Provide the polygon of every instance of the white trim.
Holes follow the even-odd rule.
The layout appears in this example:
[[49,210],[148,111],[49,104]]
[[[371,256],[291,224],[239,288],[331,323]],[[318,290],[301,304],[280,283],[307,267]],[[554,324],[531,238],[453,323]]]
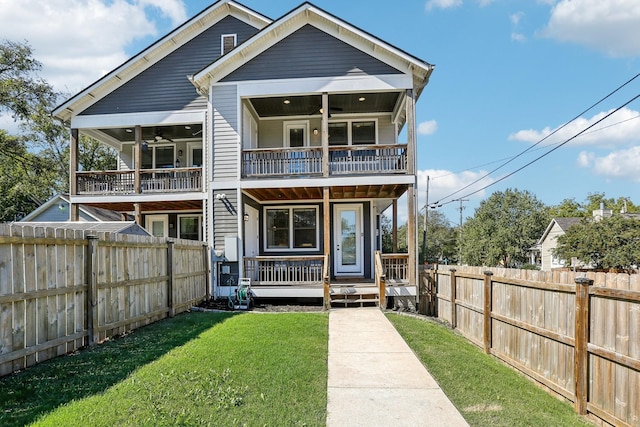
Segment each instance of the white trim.
[[260,31],[273,22],[270,19],[230,0],[220,0],[212,5],[136,55],[60,105],[53,112],[53,116],[66,121],[100,100],[153,65],[209,29],[228,16],[232,16]]
[[224,42],[225,38],[232,37],[233,39],[233,46],[229,52],[234,49],[237,45],[237,34],[233,33],[235,34],[222,34],[220,37],[220,49],[221,55],[224,55],[228,53],[224,51]]
[[198,233],[198,240],[203,241],[203,232],[204,218],[202,213],[197,214],[177,214],[177,230],[176,234],[177,238],[182,239],[181,234],[181,225],[180,220],[183,218],[198,218],[198,226],[199,224]]
[[[364,122],[373,121],[375,128],[375,139],[374,144],[377,145],[379,144],[379,130],[378,119],[377,117],[365,116],[353,118],[346,118],[342,119],[334,115],[332,116],[336,117],[329,120],[329,124],[336,123],[347,123],[347,146],[353,146],[352,130],[352,126],[353,122]],[[332,145],[335,147],[336,145]]]
[[238,93],[239,97],[276,96],[289,95],[293,93],[302,95],[309,94],[320,94],[324,92],[356,93],[405,90],[413,88],[413,79],[411,75],[399,74],[389,75],[349,76],[302,78],[240,81],[215,83],[216,86],[228,85],[232,84],[238,86]]
[[222,189],[235,188],[237,185],[244,189],[279,188],[342,186],[365,185],[402,184],[415,184],[415,175],[398,175],[375,175],[340,177],[318,178],[284,179],[280,178],[272,179],[245,180],[238,182],[231,181],[221,182],[212,182],[213,189]]
[[206,110],[196,110],[192,111],[167,111],[151,112],[89,115],[75,116],[71,122],[71,128],[76,128],[80,129],[89,128],[108,128],[132,126],[138,125],[143,126],[175,125],[179,124],[204,123]]
[[283,121],[283,147],[291,147],[290,142],[290,129],[302,129],[304,133],[303,138],[303,147],[309,147],[309,120],[298,120],[296,121]]
[[381,40],[374,37],[336,17],[330,15],[310,4],[306,3],[269,25],[265,31],[261,31],[240,45],[232,54],[221,58],[191,77],[192,83],[198,88],[206,90],[210,86],[211,80],[219,81],[244,64],[248,62],[307,24],[311,24],[328,34],[410,75],[415,75],[426,83],[433,69],[432,65],[411,56]]
[[145,194],[123,195],[120,196],[116,195],[94,196],[90,195],[82,195],[70,196],[70,202],[75,204],[102,203],[137,203],[168,201],[175,201],[204,200],[207,198],[207,194],[203,192],[192,192],[188,193],[163,193]]
[[[333,204],[333,228],[332,232],[334,236],[334,246],[331,253],[334,260],[334,273],[336,277],[360,276],[364,274],[364,250],[365,246],[364,241],[364,222],[363,207],[364,203],[345,204],[339,203]],[[355,264],[351,267],[346,267],[342,265],[337,251],[342,249],[337,246],[341,245],[341,237],[339,231],[343,230],[341,227],[340,212],[344,210],[351,210],[356,212],[356,228]]]
[[[283,205],[265,206],[263,210],[263,221],[261,233],[263,233],[263,252],[268,253],[277,252],[281,253],[300,252],[316,252],[320,250],[319,233],[319,206],[316,204],[307,204],[293,205],[289,204],[287,205]],[[315,247],[305,248],[298,248],[294,247],[294,218],[293,211],[297,209],[312,209],[315,211],[316,223],[315,229],[316,237],[316,243]],[[289,210],[289,222],[288,226],[289,234],[289,240],[288,247],[276,248],[272,248],[268,247],[267,228],[267,223],[268,217],[267,212],[270,210]]]
[[158,237],[162,237],[166,238],[169,237],[168,231],[169,229],[169,220],[167,214],[154,214],[150,215],[145,215],[145,227],[146,231],[153,236],[153,230],[150,223],[155,221],[159,221],[163,222],[163,236],[155,236]]

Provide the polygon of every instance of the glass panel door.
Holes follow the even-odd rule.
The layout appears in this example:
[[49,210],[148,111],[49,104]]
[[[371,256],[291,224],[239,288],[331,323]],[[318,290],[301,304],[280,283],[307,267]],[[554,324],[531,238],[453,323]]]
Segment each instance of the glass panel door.
[[363,254],[362,209],[362,205],[336,205],[334,212],[334,220],[335,234],[334,236],[335,246],[334,250],[335,270],[336,275],[359,275],[363,274]]

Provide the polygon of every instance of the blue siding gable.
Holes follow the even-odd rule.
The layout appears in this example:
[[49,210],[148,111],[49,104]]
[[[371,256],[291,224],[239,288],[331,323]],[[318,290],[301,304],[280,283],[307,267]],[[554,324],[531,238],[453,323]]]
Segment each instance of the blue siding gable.
[[237,44],[241,43],[255,34],[259,30],[229,15],[190,41],[97,102],[83,111],[81,115],[128,113],[156,111],[200,110],[206,109],[207,99],[197,93],[187,76],[194,74],[221,56],[221,35],[226,34],[237,34]]
[[325,77],[356,75],[367,75],[400,74],[400,71],[377,59],[311,25],[307,24],[228,75],[221,81],[235,81],[298,78]]

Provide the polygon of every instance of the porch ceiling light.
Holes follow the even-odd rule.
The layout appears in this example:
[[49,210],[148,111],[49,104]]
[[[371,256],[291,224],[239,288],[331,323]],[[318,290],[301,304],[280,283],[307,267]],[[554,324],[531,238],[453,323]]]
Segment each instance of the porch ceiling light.
[[288,103],[289,105],[291,101],[289,99],[285,99],[283,102],[283,103],[288,105]]
[[358,100],[360,102],[362,102],[366,100],[367,99],[363,96],[361,97],[359,97]]

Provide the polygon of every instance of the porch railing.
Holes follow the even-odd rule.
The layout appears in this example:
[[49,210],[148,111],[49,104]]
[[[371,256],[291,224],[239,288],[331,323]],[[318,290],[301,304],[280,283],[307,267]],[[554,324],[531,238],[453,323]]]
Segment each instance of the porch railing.
[[[321,176],[323,160],[321,147],[313,147],[309,148],[281,148],[244,150],[242,154],[242,173],[244,178],[300,177]],[[401,173],[407,173],[407,145],[392,144],[388,145],[337,146],[329,147],[328,169],[330,175],[359,175]]]
[[244,258],[244,276],[252,279],[252,286],[271,285],[285,286],[288,285],[311,285],[323,283],[323,268],[325,257],[321,255],[317,256],[294,256],[274,257],[264,256]]
[[407,145],[402,145],[395,144],[391,145],[373,145],[341,147],[329,147],[329,170],[331,175],[355,174],[402,173],[406,173],[407,169]]
[[243,176],[248,177],[261,177],[298,176],[322,175],[322,147],[315,147],[313,148],[277,149],[256,149],[243,151]]
[[408,264],[409,258],[408,254],[381,254],[381,261],[383,270],[386,277],[387,281],[392,281],[404,283],[409,283],[409,276],[408,272],[409,262]]
[[135,170],[111,171],[84,171],[76,173],[77,181],[77,195],[101,195],[105,194],[122,195],[141,193],[197,192],[202,190],[202,168],[152,169],[140,170],[140,189],[136,192],[135,183]]
[[376,287],[378,288],[380,302],[379,304],[381,308],[386,308],[387,304],[386,293],[386,277],[383,263],[381,253],[378,251],[376,251],[374,257],[374,274]]

